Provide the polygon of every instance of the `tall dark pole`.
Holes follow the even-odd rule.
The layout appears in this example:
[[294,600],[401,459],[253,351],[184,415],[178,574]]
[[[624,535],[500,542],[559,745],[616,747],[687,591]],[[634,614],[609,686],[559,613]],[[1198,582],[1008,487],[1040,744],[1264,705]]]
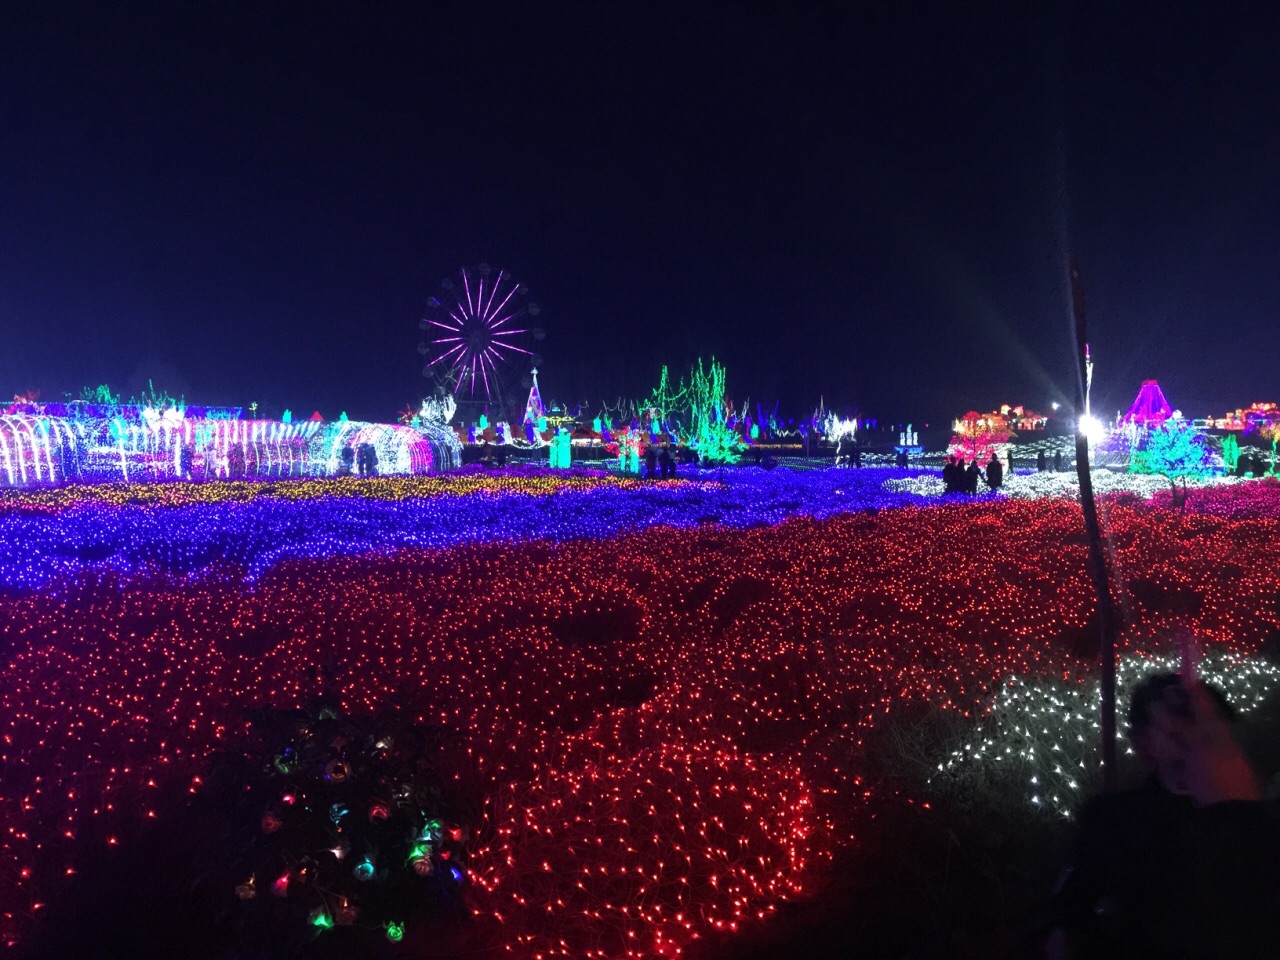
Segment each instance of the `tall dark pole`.
[[1085,302],[1079,271],[1073,260],[1069,266],[1076,331],[1077,389],[1075,446],[1081,503],[1088,541],[1090,570],[1096,594],[1100,633],[1101,743],[1105,792],[1113,792],[1117,786],[1116,747],[1116,620],[1096,503],[1092,487],[1087,437],[1081,419],[1087,409],[1087,381],[1090,375]]

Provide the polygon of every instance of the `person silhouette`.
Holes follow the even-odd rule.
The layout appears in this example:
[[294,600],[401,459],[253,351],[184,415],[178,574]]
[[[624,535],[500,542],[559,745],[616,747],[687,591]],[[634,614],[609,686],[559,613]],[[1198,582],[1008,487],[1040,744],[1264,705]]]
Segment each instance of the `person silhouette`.
[[669,446],[664,445],[658,457],[658,461],[660,469],[660,475],[664,479],[674,476],[674,463]]
[[993,450],[991,457],[986,466],[986,482],[990,489],[995,490],[999,489],[1002,484],[1003,478],[1003,466]]
[[980,469],[976,459],[969,464],[969,466],[965,472],[965,492],[971,495],[976,495],[978,490],[978,484],[980,476]]
[[646,468],[646,477],[653,480],[657,475],[657,463],[658,457],[657,452],[654,446],[651,444],[647,446],[644,457]]
[[1234,715],[1220,691],[1181,674],[1161,673],[1144,680],[1134,691],[1128,713],[1130,742],[1147,778],[1137,788],[1093,799],[1080,811],[1076,859],[1060,883],[1053,904],[1057,927],[1047,943],[1049,956],[1086,960],[1104,957],[1223,958],[1273,956],[1277,933],[1273,907],[1280,901],[1280,835],[1264,806],[1258,778],[1231,731]]

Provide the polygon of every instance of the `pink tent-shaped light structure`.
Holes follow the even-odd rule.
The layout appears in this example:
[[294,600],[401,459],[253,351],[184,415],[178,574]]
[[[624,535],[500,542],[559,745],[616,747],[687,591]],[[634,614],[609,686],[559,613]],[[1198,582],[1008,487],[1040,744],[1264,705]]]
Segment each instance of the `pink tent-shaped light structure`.
[[1133,403],[1122,419],[1127,423],[1131,422],[1144,426],[1158,426],[1172,417],[1173,411],[1155,379],[1143,382]]
[[523,424],[536,424],[539,419],[546,416],[546,411],[540,393],[537,380],[537,371],[535,367],[532,371],[532,384],[523,419]]

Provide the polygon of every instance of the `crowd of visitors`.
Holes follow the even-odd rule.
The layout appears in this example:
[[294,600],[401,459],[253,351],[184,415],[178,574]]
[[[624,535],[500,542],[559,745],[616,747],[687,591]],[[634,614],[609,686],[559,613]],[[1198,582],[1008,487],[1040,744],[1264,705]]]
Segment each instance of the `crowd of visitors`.
[[[977,458],[967,463],[962,456],[949,456],[942,470],[946,493],[977,494],[980,482],[984,482],[990,490],[998,490],[1003,484],[1006,476],[1012,476],[1014,472],[1014,452],[1011,446],[1004,461],[993,451],[985,464],[980,466]],[[1044,450],[1039,450],[1036,456],[1036,472],[1044,472],[1049,469],[1049,459]],[[1063,454],[1059,451],[1052,455],[1052,467],[1055,472],[1061,472],[1064,468]]]
[[665,444],[660,447],[650,444],[646,449],[644,457],[645,463],[645,476],[649,479],[667,479],[674,478],[676,474],[676,459],[672,454],[670,446]]
[[[942,471],[946,494],[961,493],[972,495],[978,494],[979,481],[984,481],[990,490],[996,490],[1003,484],[1005,467],[993,451],[984,469],[980,468],[976,459],[966,464],[962,457],[949,457]],[[1013,465],[1010,461],[1010,473]]]

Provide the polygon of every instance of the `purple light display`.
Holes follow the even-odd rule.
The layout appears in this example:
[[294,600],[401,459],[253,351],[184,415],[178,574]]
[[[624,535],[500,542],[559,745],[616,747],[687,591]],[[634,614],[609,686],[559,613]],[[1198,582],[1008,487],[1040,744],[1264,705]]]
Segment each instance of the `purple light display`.
[[530,332],[523,324],[526,308],[520,296],[523,288],[501,269],[495,278],[472,273],[465,268],[461,271],[462,285],[449,283],[443,299],[440,295],[432,298],[430,315],[422,320],[422,329],[430,331],[430,350],[433,355],[427,362],[425,373],[436,367],[452,367],[457,373],[457,393],[475,397],[479,385],[485,398],[489,398],[498,386],[499,367],[522,355],[532,356],[532,352],[518,345],[521,336]]
[[1123,418],[1125,422],[1133,422],[1143,426],[1157,426],[1163,423],[1173,415],[1173,410],[1165,397],[1156,380],[1146,380],[1142,385],[1133,403]]
[[[141,569],[159,569],[182,575],[217,569],[241,571],[251,582],[282,560],[391,552],[412,547],[446,547],[465,542],[600,539],[654,526],[687,528],[711,522],[738,528],[778,523],[795,514],[823,518],[844,512],[938,502],[939,498],[884,487],[885,480],[914,478],[919,471],[737,471],[727,473],[723,484],[718,471],[689,471],[686,483],[612,486],[541,496],[484,493],[397,500],[326,496],[299,500],[265,497],[246,502],[174,506],[84,504],[58,513],[13,510],[0,513],[0,588],[34,589],[89,569],[109,569],[128,576]],[[531,477],[557,471],[527,471]]]

